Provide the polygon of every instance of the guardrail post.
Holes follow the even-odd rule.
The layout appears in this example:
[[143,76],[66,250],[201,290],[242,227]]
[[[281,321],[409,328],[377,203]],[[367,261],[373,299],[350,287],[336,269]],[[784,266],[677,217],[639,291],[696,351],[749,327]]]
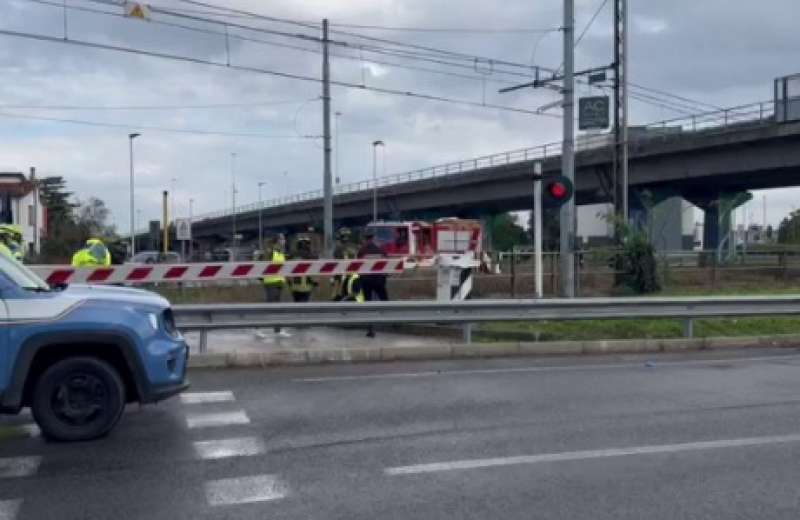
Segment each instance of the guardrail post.
[[516,251],[512,249],[512,252],[510,256],[511,260],[510,273],[510,294],[511,298],[515,298],[516,296],[515,286],[516,282]]
[[462,333],[463,331],[463,342],[466,344],[471,344],[472,342],[472,325],[471,323],[467,323],[463,325]]
[[200,332],[199,343],[199,353],[203,354],[207,352],[207,330],[203,328]]
[[683,325],[683,331],[684,337],[689,339],[694,338],[694,318],[685,318]]

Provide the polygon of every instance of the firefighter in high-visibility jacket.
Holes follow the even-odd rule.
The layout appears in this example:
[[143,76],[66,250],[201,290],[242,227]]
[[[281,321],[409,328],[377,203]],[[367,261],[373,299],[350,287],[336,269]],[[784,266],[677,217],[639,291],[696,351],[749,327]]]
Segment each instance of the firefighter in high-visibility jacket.
[[[317,283],[311,276],[294,276],[287,279],[288,286],[294,302],[301,303],[310,301],[312,292]],[[305,235],[297,239],[296,248],[292,256],[298,259],[309,260],[313,258],[311,247],[311,239]]]
[[[352,242],[352,234],[348,228],[342,228],[337,232],[336,241],[336,245],[334,251],[334,258],[339,259],[355,259],[357,255],[357,250]],[[347,286],[350,276],[346,275],[337,275],[331,278],[331,286],[333,297],[333,301],[342,301],[348,298]]]
[[75,253],[72,258],[72,267],[95,267],[99,266],[106,267],[111,265],[111,254],[101,239],[91,238],[86,241],[85,247]]
[[362,286],[360,276],[355,273],[345,276],[343,285],[344,289],[344,294],[341,300],[351,302],[364,303],[366,299]]

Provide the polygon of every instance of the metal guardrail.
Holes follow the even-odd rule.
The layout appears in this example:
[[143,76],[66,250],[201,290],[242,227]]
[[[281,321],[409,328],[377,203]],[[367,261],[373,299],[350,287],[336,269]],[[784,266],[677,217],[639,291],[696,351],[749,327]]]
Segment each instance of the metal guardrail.
[[800,315],[800,295],[794,296],[622,298],[545,299],[541,300],[476,300],[457,302],[413,301],[354,303],[250,304],[178,305],[173,308],[178,329],[184,331],[201,331],[200,352],[206,351],[207,331],[286,326],[335,326],[346,325],[427,323],[468,325],[472,323],[502,321],[537,321],[676,318],[686,320],[684,331],[686,337],[693,337],[693,320],[697,318]]
[[[706,134],[738,128],[747,123],[761,123],[774,120],[774,101],[763,101],[719,110],[700,113],[678,118],[660,121],[632,128],[645,130],[629,136],[629,143],[634,144],[672,137],[684,137],[694,134]],[[374,186],[381,187],[443,176],[465,173],[489,167],[508,165],[537,159],[546,160],[560,155],[562,142],[555,142],[533,147],[521,149],[449,163],[365,181],[343,184],[335,187],[335,195],[341,195],[369,190]],[[235,212],[240,213],[281,206],[289,204],[321,199],[323,195],[321,190],[315,190],[236,207]],[[577,151],[602,148],[612,145],[608,134],[581,137],[577,141]],[[230,216],[235,211],[231,208],[194,216],[196,222]]]

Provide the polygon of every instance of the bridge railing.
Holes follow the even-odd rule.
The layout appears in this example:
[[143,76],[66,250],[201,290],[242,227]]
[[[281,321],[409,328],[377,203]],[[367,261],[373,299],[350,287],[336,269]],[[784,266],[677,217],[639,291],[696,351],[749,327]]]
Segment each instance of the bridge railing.
[[[689,132],[722,132],[738,129],[747,124],[761,124],[774,121],[774,101],[765,101],[690,115],[629,128],[629,142],[638,144],[647,141],[683,136]],[[544,160],[561,155],[562,142],[554,142],[534,147],[519,149],[420,169],[382,177],[375,180],[365,180],[335,186],[335,195],[343,195],[410,182],[471,172],[486,168],[516,164],[532,160]],[[303,202],[318,200],[323,197],[322,190],[314,190],[270,199],[262,202],[239,206],[235,210],[236,214]],[[599,134],[591,136],[580,136],[577,141],[578,151],[612,146],[610,134]],[[196,216],[194,222],[226,217],[234,213],[233,209],[229,208]]]

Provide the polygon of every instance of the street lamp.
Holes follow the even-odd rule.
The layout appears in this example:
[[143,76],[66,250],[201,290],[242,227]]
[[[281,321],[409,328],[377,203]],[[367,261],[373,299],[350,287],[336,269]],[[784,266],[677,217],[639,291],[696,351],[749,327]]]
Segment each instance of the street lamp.
[[[194,199],[190,197],[189,202],[189,220],[190,236],[193,231],[192,227],[193,225],[193,211]],[[191,240],[189,242],[189,259],[191,260],[193,257],[193,236],[191,236]],[[183,260],[186,261],[186,259]]]
[[236,214],[236,188],[235,167],[236,153],[231,153],[231,161],[230,165],[231,171],[232,193],[232,245],[235,250],[236,247],[237,237]]
[[373,149],[373,222],[377,222],[378,208],[378,199],[377,170],[377,149],[379,146],[385,148],[385,143],[381,140],[377,140],[372,143]]
[[259,251],[263,252],[263,236],[262,213],[263,208],[262,197],[262,187],[268,183],[261,181],[258,184],[258,225],[259,247]]
[[342,113],[336,110],[335,114],[335,166],[336,170],[335,177],[335,181],[337,185],[341,183],[340,164],[340,157],[339,134],[339,119]]
[[133,140],[142,134],[137,133],[132,133],[128,135],[129,141],[129,155],[130,177],[130,231],[131,235],[130,238],[131,244],[130,249],[132,258],[135,254],[136,250],[135,239],[135,215],[134,192],[134,163]]

